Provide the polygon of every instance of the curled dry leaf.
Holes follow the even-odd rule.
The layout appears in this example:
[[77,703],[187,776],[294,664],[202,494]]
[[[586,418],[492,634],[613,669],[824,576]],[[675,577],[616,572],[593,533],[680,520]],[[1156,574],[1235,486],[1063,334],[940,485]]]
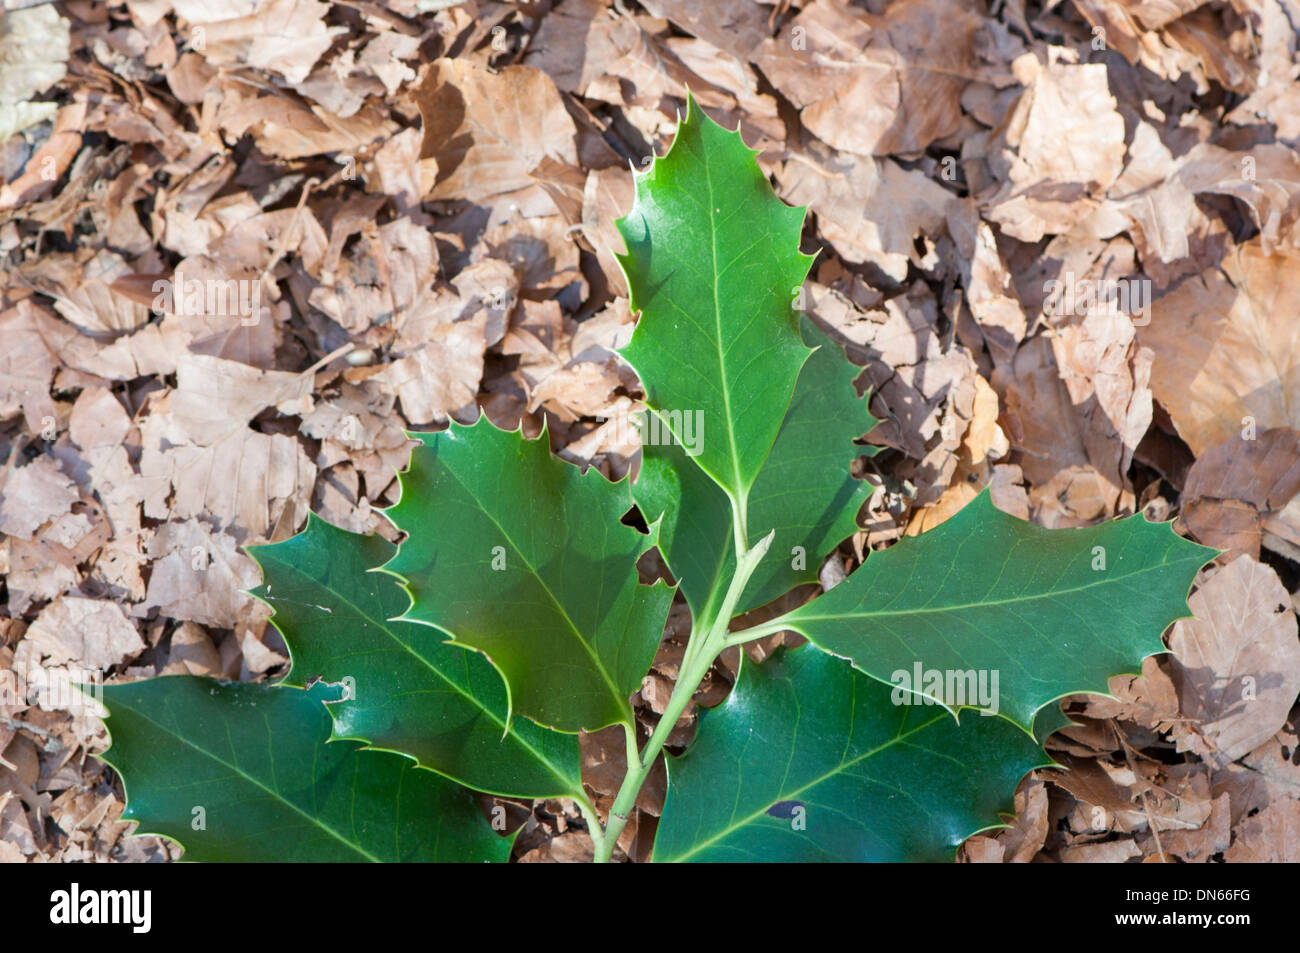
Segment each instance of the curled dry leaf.
[[1197,458],[1188,472],[1182,496],[1182,516],[1189,530],[1202,542],[1228,551],[1231,557],[1242,554],[1258,559],[1265,520],[1279,514],[1300,491],[1300,432],[1285,426],[1262,431],[1249,440],[1234,436],[1208,450]]
[[990,220],[999,225],[1005,233],[1028,243],[1040,240],[1045,235],[1072,231],[1097,209],[1101,195],[1120,175],[1125,150],[1124,123],[1108,84],[1108,70],[1103,64],[1041,63],[1034,53],[1025,53],[1012,66],[1027,88],[1000,130],[1000,140],[988,162],[1003,185],[982,203]]
[[1300,326],[1290,317],[1300,310],[1300,290],[1292,280],[1297,268],[1297,255],[1282,250],[1269,255],[1256,240],[1238,246],[1217,268],[1190,279],[1155,303],[1152,321],[1138,330],[1139,341],[1155,352],[1150,383],[1157,399],[1168,409],[1179,434],[1197,456],[1232,438],[1276,427],[1300,428],[1300,405],[1289,397],[1300,389]]
[[[753,55],[756,65],[780,92],[801,109],[801,121],[812,133],[837,150],[864,156],[920,152],[936,140],[956,132],[962,115],[960,98],[974,70],[973,48],[981,20],[963,7],[936,0],[909,0],[893,5],[886,16],[865,15],[830,0],[813,0],[777,37],[766,39]],[[854,122],[844,122],[844,115],[854,115]]]
[[1271,804],[1259,813],[1245,820],[1234,829],[1232,846],[1225,852],[1225,859],[1230,862],[1259,863],[1300,863],[1300,801],[1284,800]]
[[1283,726],[1300,690],[1300,644],[1297,640],[1297,624],[1290,597],[1272,568],[1244,556],[1211,573],[1188,601],[1196,618],[1177,621],[1169,640],[1175,663],[1174,677],[1186,722],[1176,725],[1173,732],[1179,749],[1216,757],[1220,762],[1238,759],[1265,742]]
[[425,123],[421,158],[436,158],[439,173],[430,198],[456,197],[477,200],[523,189],[533,185],[531,174],[547,157],[575,167],[578,163],[575,141],[576,129],[550,76],[529,66],[512,66],[494,74],[458,58],[432,62],[414,93]]
[[9,472],[0,487],[0,533],[23,540],[30,540],[40,527],[50,521],[69,512],[79,495],[72,480],[63,473],[52,458],[42,457]]

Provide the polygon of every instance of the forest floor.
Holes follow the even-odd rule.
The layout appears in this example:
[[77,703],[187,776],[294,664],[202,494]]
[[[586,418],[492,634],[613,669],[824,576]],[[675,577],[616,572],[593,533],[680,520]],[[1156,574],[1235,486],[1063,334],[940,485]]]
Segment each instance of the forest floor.
[[[880,453],[859,465],[875,489],[855,534],[821,566],[828,586],[876,550],[941,523],[988,485],[999,508],[1048,527],[1073,527],[1140,512],[1225,553],[1199,577],[1189,618],[1167,633],[1170,649],[1100,695],[1064,701],[1076,723],[1047,744],[1069,771],[1037,770],[1020,784],[1012,826],[967,841],[958,858],[970,862],[1300,861],[1300,653],[1296,617],[1300,550],[1300,0],[711,0],[388,0],[69,0],[4,14],[0,48],[0,675],[21,671],[52,688],[87,670],[111,682],[171,672],[257,680],[284,674],[289,653],[251,589],[261,577],[243,547],[293,535],[312,511],[351,531],[395,534],[384,517],[415,431],[478,416],[534,436],[546,421],[555,452],[616,479],[636,465],[636,439],[614,422],[642,406],[638,378],[615,354],[632,329],[613,221],[632,205],[632,173],[669,145],[689,88],[707,114],[743,134],[782,199],[809,208],[803,248],[817,256],[798,303],[862,369]],[[180,856],[174,843],[129,835],[120,781],[96,756],[108,743],[100,720],[50,697],[0,693],[0,861],[158,861]],[[591,848],[572,803],[512,805],[520,861],[586,860]],[[679,607],[635,705],[646,726],[665,709],[687,616]],[[584,778],[603,811],[623,774],[621,732],[583,737]],[[664,795],[662,765],[644,790],[618,856],[645,860]],[[240,289],[223,302],[157,299],[157,282]],[[718,705],[737,670],[733,649],[703,683],[699,704]],[[680,752],[694,733],[694,707],[669,741]]]

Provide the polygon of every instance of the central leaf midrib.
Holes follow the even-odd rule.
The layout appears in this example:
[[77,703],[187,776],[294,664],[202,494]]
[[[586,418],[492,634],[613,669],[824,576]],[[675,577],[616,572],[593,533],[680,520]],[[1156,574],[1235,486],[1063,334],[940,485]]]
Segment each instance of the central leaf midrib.
[[886,617],[932,614],[963,611],[994,606],[1021,604],[1050,599],[1083,591],[1100,586],[1116,584],[1122,581],[1130,580],[1145,573],[1162,571],[1176,564],[1167,562],[1156,566],[1143,568],[1116,578],[1104,579],[1080,586],[1023,596],[962,604],[948,604],[935,607],[924,607],[913,609],[849,611],[834,614],[812,615],[801,615],[797,609],[791,616],[791,630],[802,632],[795,623],[857,619],[872,619]]
[[[409,654],[416,659],[459,694],[484,713],[518,744],[533,754],[570,793],[574,790],[571,780],[561,773],[555,765],[530,743],[520,736],[502,719],[453,681],[427,659],[396,635],[388,625],[389,620],[379,620],[346,597],[322,586],[328,593],[350,608],[359,616],[373,623]],[[319,585],[318,581],[302,572],[295,566],[288,566],[291,571],[302,578]],[[435,766],[427,765],[429,769],[441,774]],[[451,778],[459,783],[463,783],[457,778]],[[374,739],[363,739],[370,742]]]
[[[626,698],[618,690],[601,660],[584,638],[564,606],[537,570],[529,561],[511,535],[492,513],[479,503],[478,498],[453,468],[437,458],[435,453],[435,459],[445,472],[449,473],[473,502],[474,506],[494,524],[524,564],[531,575],[541,586],[569,627],[574,637],[583,648],[610,690],[617,706],[630,712]],[[507,692],[513,708],[513,697],[507,680]],[[455,633],[451,632],[453,639],[457,638]],[[412,610],[416,606],[412,600]]]
[[[710,225],[711,262],[713,306],[715,318],[715,347],[718,359],[721,387],[732,468],[733,491],[737,496],[738,508],[748,488],[742,485],[731,403],[730,386],[723,347],[722,311],[719,294],[719,280],[717,237],[717,225],[715,216],[714,193],[711,169],[706,152],[703,163],[704,177],[708,192],[708,203],[705,211]],[[743,512],[742,506],[737,512]]]

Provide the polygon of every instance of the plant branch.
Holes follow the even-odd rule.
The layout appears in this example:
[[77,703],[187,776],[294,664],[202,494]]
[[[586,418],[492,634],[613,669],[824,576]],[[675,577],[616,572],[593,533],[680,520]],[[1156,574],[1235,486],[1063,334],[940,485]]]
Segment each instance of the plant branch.
[[733,544],[737,554],[738,561],[748,550],[747,496],[735,497],[728,491],[733,517]]
[[579,796],[575,796],[574,800],[578,807],[587,825],[588,831],[596,851],[600,851],[606,838],[605,831],[601,823],[599,813],[583,791]]
[[749,628],[743,629],[729,634],[724,643],[724,648],[738,646],[753,640],[782,631],[799,631],[788,620],[789,612],[776,618]]
[[650,738],[638,755],[636,749],[634,727],[625,723],[628,740],[628,768],[600,840],[596,841],[594,859],[600,863],[609,862],[619,837],[626,824],[639,793],[669,735],[676,725],[719,653],[725,648],[728,624],[743,591],[758,564],[766,553],[774,536],[773,530],[757,544],[738,558],[736,570],[723,601],[716,614],[703,625],[693,627],[675,686],[664,711]]

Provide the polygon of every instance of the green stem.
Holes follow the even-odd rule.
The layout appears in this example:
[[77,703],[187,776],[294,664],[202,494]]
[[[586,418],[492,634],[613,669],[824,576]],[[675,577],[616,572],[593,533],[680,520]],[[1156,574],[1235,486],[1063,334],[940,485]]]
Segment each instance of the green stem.
[[744,588],[770,545],[775,531],[738,557],[736,569],[723,602],[714,617],[703,626],[693,627],[674,688],[667,705],[649,740],[638,755],[636,749],[634,728],[625,724],[628,737],[628,768],[601,837],[595,844],[595,862],[609,862],[619,837],[626,824],[639,792],[664,745],[718,655],[726,645],[728,625]]
[[689,703],[695,689],[706,675],[711,664],[711,658],[706,664],[700,654],[689,668],[684,665],[679,674],[679,678],[661,719],[639,755],[633,746],[627,772],[621,785],[604,831],[603,841],[596,843],[595,860],[600,863],[608,862],[629,817],[639,792],[667,738]]
[[603,844],[606,839],[605,832],[601,823],[599,814],[594,805],[584,792],[574,798],[574,799],[587,825],[588,831],[597,852],[601,850]]
[[738,646],[762,637],[784,631],[799,631],[797,627],[788,621],[790,613],[786,614],[755,626],[737,631],[729,634],[725,642],[724,647]]
[[739,569],[739,561],[748,551],[747,494],[739,497],[732,495],[729,490],[728,494],[731,504],[733,519],[733,544],[737,554]]

